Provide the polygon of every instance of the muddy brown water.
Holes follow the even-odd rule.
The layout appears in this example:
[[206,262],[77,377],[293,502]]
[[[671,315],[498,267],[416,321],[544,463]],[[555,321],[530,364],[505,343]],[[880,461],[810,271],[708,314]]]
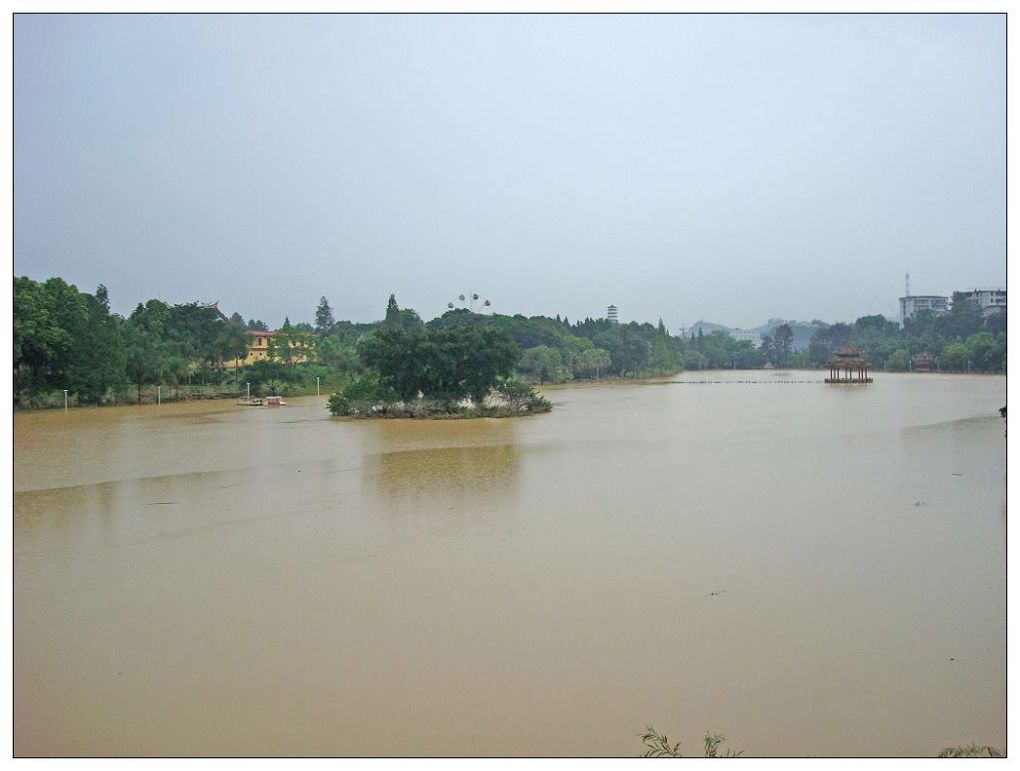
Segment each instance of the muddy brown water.
[[934,755],[948,744],[1005,744],[1005,500],[1004,377],[880,374],[866,387],[807,383],[816,373],[683,374],[676,383],[549,388],[554,412],[521,420],[355,421],[329,418],[321,398],[294,399],[282,409],[244,408],[217,402],[14,415],[14,734],[16,755],[635,756],[642,750],[636,735],[649,722],[696,755],[706,729],[725,734],[727,745],[753,756]]

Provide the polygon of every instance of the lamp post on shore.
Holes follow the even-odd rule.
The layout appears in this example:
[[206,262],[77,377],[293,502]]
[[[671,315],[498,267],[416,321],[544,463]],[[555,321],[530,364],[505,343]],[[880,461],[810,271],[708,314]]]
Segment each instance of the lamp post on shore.
[[317,397],[320,396],[320,377],[316,375],[317,391]]
[[64,407],[66,413],[68,409],[68,389],[63,389],[64,397]]
[[161,405],[161,385],[157,385],[157,406]]
[[247,394],[247,398],[250,402],[250,382],[248,382],[247,384],[246,382]]

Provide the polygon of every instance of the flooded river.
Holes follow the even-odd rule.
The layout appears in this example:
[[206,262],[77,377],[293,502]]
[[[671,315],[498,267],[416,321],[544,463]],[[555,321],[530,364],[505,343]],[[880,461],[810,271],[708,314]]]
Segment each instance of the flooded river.
[[14,740],[17,755],[637,756],[642,749],[637,735],[649,722],[695,756],[707,729],[750,756],[934,755],[945,746],[971,742],[1005,746],[1005,454],[1003,377],[876,374],[873,386],[823,386],[817,373],[688,373],[662,384],[549,388],[554,412],[521,420],[355,421],[329,418],[319,397],[296,399],[282,409],[243,408],[219,402],[14,415]]

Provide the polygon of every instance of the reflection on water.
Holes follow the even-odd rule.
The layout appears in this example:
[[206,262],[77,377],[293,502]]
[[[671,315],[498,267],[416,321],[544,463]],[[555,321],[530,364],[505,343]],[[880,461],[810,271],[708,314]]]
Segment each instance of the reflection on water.
[[637,755],[636,733],[649,722],[690,744],[709,727],[750,755],[933,755],[948,744],[1005,744],[1005,444],[996,410],[1004,403],[1004,378],[890,375],[857,390],[801,382],[815,373],[730,373],[679,375],[684,384],[551,388],[552,414],[518,420],[358,421],[329,418],[320,399],[296,399],[286,410],[252,410],[215,402],[15,415],[14,627],[15,750],[24,755]]
[[397,497],[428,498],[444,494],[460,496],[467,495],[483,498],[489,495],[509,495],[516,480],[518,449],[513,445],[449,447],[426,450],[408,450],[366,457],[364,472],[368,484],[386,495]]

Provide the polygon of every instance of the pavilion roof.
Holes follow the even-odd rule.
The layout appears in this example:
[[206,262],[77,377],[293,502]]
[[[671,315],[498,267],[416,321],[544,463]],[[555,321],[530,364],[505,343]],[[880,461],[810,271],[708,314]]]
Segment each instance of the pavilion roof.
[[859,357],[864,354],[864,350],[852,343],[849,343],[835,352],[837,356],[844,357]]

